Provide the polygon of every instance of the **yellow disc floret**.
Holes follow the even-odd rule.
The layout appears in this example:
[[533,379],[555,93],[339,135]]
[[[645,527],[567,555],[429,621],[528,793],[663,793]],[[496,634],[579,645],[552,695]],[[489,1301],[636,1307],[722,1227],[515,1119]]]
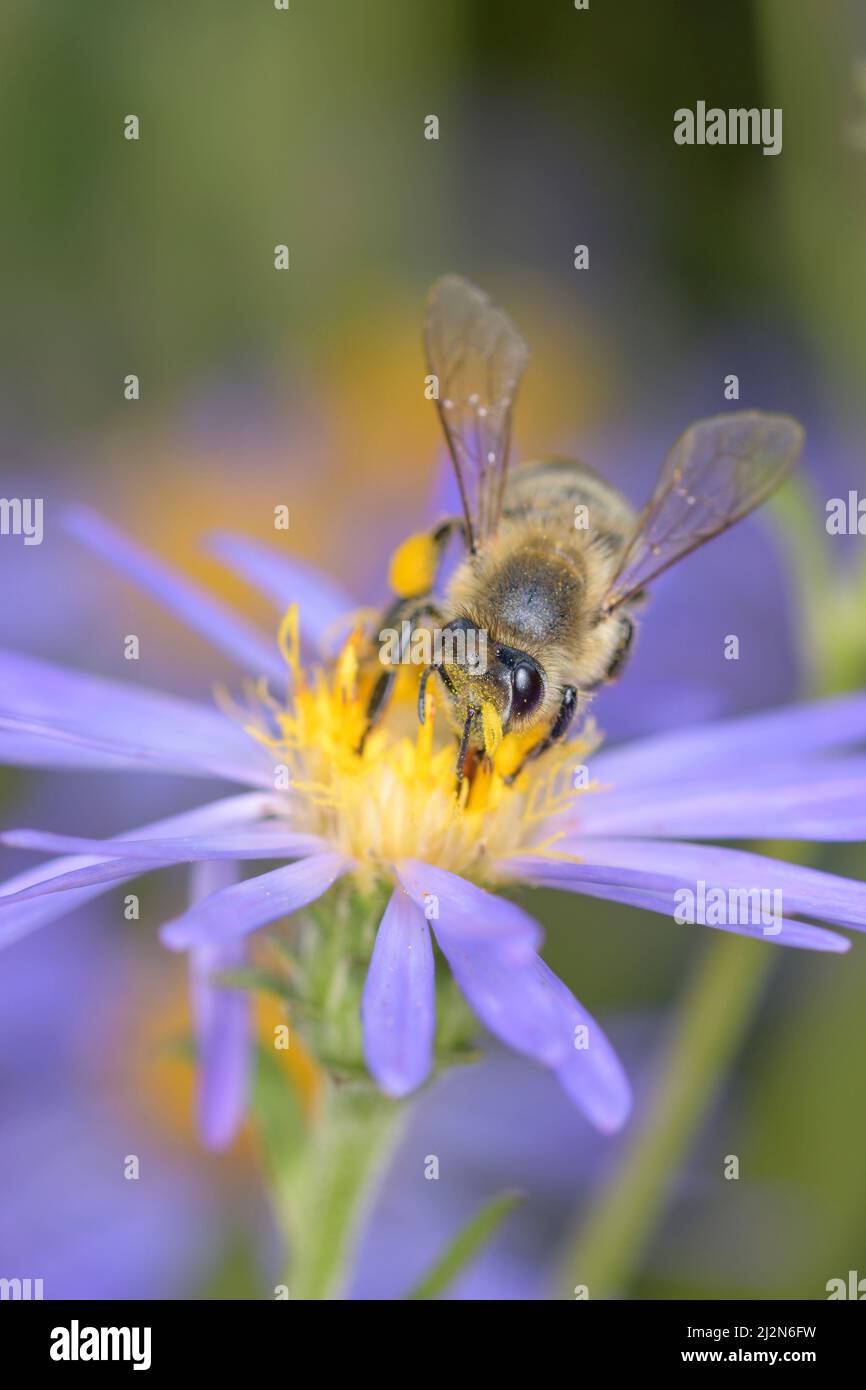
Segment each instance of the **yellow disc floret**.
[[455,794],[455,741],[444,720],[437,721],[432,697],[424,726],[416,721],[418,666],[401,667],[385,721],[366,736],[368,697],[381,670],[359,630],[352,634],[329,670],[303,670],[299,657],[296,611],[290,610],[280,628],[280,645],[294,679],[286,705],[276,702],[261,682],[258,691],[263,716],[247,730],[272,751],[289,772],[287,811],[295,828],[322,836],[332,848],[355,859],[364,890],[392,872],[391,865],[401,858],[420,859],[477,881],[495,881],[494,861],[534,845],[544,834],[544,824],[590,788],[573,786],[573,770],[598,743],[591,729],[527,768],[512,786],[505,779],[539,735],[504,735],[494,709],[482,714],[486,755]]

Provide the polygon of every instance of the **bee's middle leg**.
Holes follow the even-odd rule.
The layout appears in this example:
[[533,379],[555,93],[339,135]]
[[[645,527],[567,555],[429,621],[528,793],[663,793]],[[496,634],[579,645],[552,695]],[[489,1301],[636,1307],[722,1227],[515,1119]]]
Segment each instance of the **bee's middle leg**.
[[575,687],[567,686],[563,690],[559,708],[544,738],[530,749],[516,769],[504,779],[507,784],[512,784],[528,763],[534,761],[565,736],[572,722],[578,707],[578,692]]

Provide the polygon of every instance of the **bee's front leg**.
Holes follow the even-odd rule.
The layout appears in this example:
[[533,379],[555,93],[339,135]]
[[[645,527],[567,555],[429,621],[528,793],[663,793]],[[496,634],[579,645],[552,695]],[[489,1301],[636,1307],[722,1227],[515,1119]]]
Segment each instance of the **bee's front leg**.
[[534,761],[565,736],[572,722],[578,706],[578,692],[575,687],[567,686],[563,690],[558,711],[544,738],[531,748],[516,769],[504,779],[507,784],[512,784],[529,762]]
[[356,750],[359,756],[363,754],[364,748],[368,737],[384,715],[389,704],[397,674],[394,667],[382,671],[375,683],[367,704],[365,728]]
[[[413,601],[398,600],[387,613],[383,621],[383,627],[400,630],[401,635],[399,657],[401,662],[407,659],[412,632],[422,618],[432,618],[441,623],[441,614],[436,604],[429,597]],[[357,749],[358,755],[362,754],[367,739],[375,727],[379,724],[386,713],[397,677],[397,667],[393,664],[384,668],[376,680],[367,704],[365,728]]]

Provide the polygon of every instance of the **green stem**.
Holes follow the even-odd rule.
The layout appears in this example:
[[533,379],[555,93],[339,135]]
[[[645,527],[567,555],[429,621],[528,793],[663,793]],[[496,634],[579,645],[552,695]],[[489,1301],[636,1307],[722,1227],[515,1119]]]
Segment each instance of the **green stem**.
[[566,1297],[572,1297],[576,1286],[584,1285],[593,1300],[622,1294],[660,1218],[684,1156],[747,1027],[760,990],[771,967],[772,949],[762,944],[738,940],[720,932],[708,945],[697,973],[682,1004],[664,1063],[660,1083],[642,1126],[567,1257],[563,1275]]
[[357,1241],[375,1191],[398,1136],[404,1108],[380,1094],[368,1083],[329,1084],[319,1117],[302,1150],[287,1173],[283,1189],[284,1227],[290,1235],[289,1268],[286,1281],[291,1299],[323,1300],[341,1298],[352,1263]]

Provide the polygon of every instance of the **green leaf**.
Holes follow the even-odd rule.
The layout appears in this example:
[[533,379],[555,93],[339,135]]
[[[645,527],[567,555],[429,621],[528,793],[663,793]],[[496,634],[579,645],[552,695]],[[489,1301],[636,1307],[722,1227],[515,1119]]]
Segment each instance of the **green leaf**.
[[411,1300],[427,1300],[435,1298],[442,1294],[496,1232],[503,1221],[524,1199],[519,1192],[505,1191],[484,1204],[474,1216],[463,1226],[428,1272],[409,1292],[405,1297]]

